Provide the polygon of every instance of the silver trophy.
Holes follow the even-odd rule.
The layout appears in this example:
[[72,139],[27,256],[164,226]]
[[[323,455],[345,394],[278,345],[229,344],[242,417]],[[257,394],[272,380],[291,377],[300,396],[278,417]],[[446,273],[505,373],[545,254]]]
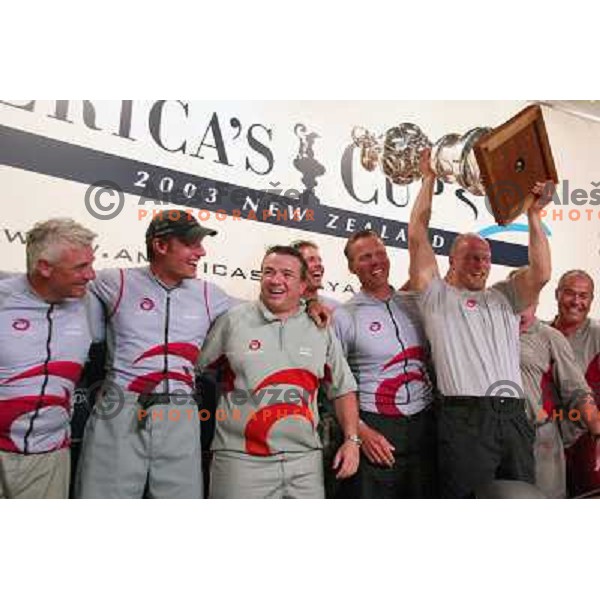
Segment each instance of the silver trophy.
[[355,145],[361,149],[361,165],[369,171],[373,171],[379,163],[384,173],[393,183],[407,185],[421,178],[419,166],[421,152],[427,148],[431,149],[431,166],[437,177],[446,183],[459,185],[476,196],[485,196],[485,192],[480,176],[480,172],[474,152],[474,146],[482,137],[490,132],[492,128],[478,127],[470,130],[462,136],[454,133],[444,135],[434,145],[416,124],[403,123],[391,128],[382,136],[377,136],[361,127],[355,127],[351,133]]

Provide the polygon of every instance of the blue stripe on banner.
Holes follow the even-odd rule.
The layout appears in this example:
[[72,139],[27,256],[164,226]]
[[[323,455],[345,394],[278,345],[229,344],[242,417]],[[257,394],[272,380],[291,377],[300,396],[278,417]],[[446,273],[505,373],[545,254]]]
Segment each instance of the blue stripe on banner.
[[[485,238],[492,236],[498,233],[513,232],[529,232],[528,225],[522,224],[513,223],[505,226],[493,225],[480,230],[478,234]],[[547,236],[551,237],[552,233],[546,224],[542,224],[542,225]]]
[[[229,215],[305,231],[346,238],[354,231],[370,228],[378,232],[387,246],[407,249],[407,223],[325,205],[314,197],[288,198],[273,193],[244,187],[122,157],[70,143],[0,125],[0,164],[88,185],[109,181],[125,193],[140,196],[140,208],[155,209],[160,205],[151,200],[160,200],[185,207],[225,212]],[[493,262],[500,265],[520,266],[527,263],[527,247],[519,244],[490,240]],[[431,238],[441,242],[435,249],[437,254],[447,256],[457,233],[441,229],[430,229]],[[299,214],[305,217],[297,220],[280,218],[266,213],[270,206],[276,206],[281,215]],[[173,187],[168,195],[159,191],[157,183],[167,178],[173,181]],[[307,210],[312,211],[312,219],[307,218]]]

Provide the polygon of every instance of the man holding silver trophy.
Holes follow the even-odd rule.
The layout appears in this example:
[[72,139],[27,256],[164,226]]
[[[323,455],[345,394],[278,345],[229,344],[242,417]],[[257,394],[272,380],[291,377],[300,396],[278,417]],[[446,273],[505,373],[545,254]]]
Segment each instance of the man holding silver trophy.
[[460,498],[472,496],[478,488],[496,479],[518,480],[534,484],[533,444],[535,433],[526,416],[519,365],[519,312],[534,302],[551,275],[550,247],[542,226],[540,211],[551,198],[550,187],[538,182],[531,190],[535,200],[527,210],[529,229],[529,265],[513,278],[485,288],[491,265],[491,251],[489,243],[478,235],[470,233],[457,235],[450,251],[450,269],[447,277],[442,280],[428,233],[436,174],[431,165],[431,151],[427,147],[421,154],[419,167],[423,178],[422,185],[411,214],[408,236],[411,288],[420,292],[420,307],[431,348],[440,396],[437,403],[439,476],[441,497]]

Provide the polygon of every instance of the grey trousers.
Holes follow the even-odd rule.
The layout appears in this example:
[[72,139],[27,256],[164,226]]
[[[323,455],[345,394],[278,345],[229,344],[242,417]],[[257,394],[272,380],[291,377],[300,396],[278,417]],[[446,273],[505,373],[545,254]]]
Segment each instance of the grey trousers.
[[548,498],[566,498],[566,474],[565,457],[563,443],[556,423],[549,422],[536,427],[536,439],[534,444],[535,476],[536,487]]
[[142,498],[146,489],[149,498],[176,499],[203,498],[203,485],[201,464],[200,425],[197,405],[191,401],[185,406],[171,404],[154,406],[148,410],[145,420],[140,419],[140,405],[128,396],[124,405],[118,414],[108,418],[94,411],[86,425],[78,467],[74,494],[80,498]]
[[325,495],[324,490],[322,454],[321,450],[302,452],[286,452],[266,457],[259,457],[240,452],[220,450],[214,452],[211,467],[209,497],[213,499],[281,499],[285,498],[302,499],[322,499]]

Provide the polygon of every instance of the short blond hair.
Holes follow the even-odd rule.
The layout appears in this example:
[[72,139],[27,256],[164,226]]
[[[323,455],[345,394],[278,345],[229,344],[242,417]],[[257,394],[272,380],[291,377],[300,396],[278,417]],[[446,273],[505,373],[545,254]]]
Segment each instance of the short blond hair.
[[378,240],[383,243],[383,242],[379,234],[373,230],[367,229],[365,230],[361,230],[352,234],[348,239],[345,245],[344,250],[344,254],[349,264],[350,262],[350,254],[352,246],[357,242],[363,239],[372,238]]
[[61,253],[65,247],[70,245],[79,246],[90,246],[96,237],[95,233],[69,218],[56,218],[36,223],[26,236],[26,253],[27,271],[29,275],[35,271],[38,261],[42,259],[52,263],[58,261]]

